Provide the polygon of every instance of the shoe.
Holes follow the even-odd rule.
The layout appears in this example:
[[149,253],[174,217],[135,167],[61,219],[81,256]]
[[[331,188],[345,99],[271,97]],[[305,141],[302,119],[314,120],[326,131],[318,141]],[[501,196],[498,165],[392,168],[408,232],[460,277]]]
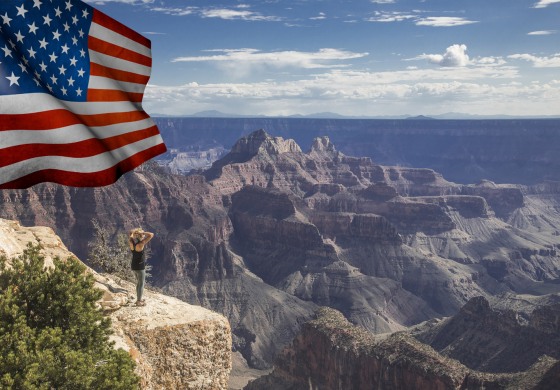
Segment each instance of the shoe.
[[145,301],[141,300],[142,301],[136,301],[136,304],[134,305],[139,306],[146,306],[146,305]]

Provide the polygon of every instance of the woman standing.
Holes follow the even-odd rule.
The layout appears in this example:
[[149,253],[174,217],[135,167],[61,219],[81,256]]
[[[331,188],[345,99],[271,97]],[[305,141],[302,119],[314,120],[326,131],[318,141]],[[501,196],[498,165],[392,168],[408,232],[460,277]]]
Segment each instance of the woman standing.
[[145,306],[146,304],[142,297],[144,288],[146,272],[145,270],[146,262],[145,264],[144,246],[153,238],[154,234],[150,232],[146,232],[139,228],[130,230],[129,243],[132,254],[131,268],[135,274],[137,282],[136,287],[137,298],[136,305],[139,306]]

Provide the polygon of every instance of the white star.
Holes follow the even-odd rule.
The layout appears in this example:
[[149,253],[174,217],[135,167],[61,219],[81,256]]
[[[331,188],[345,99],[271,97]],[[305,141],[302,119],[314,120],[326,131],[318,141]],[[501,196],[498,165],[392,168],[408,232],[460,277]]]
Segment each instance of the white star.
[[48,91],[49,90],[52,94],[53,90],[53,87],[51,85],[47,84]]
[[66,70],[66,69],[63,65],[58,68],[60,72],[61,75],[65,74]]
[[61,17],[62,12],[58,6],[55,10],[55,16],[57,17]]
[[37,86],[40,86],[40,82],[38,78],[34,78],[33,80],[34,80]]
[[56,58],[57,60],[58,56],[56,56],[54,52],[50,55],[49,54],[50,60],[50,62],[55,62],[56,64]]
[[43,39],[39,41],[40,45],[40,48],[46,49],[46,47],[48,43],[44,38]]
[[23,16],[25,19],[25,13],[29,12],[25,9],[23,4],[22,3],[21,7],[16,7],[16,8],[18,11],[17,15],[19,16]]
[[8,42],[12,48],[13,50],[16,46],[16,44],[14,42],[13,43],[11,39],[9,39]]
[[53,32],[53,39],[56,40],[61,40],[59,39],[61,35],[58,31],[58,28],[57,30]]
[[72,7],[73,6],[70,0],[69,0],[65,3],[66,5],[66,10],[70,10]]
[[29,60],[26,58],[22,56],[21,58],[21,62],[22,60],[23,62],[27,67],[29,64]]
[[77,25],[79,20],[77,16],[75,14],[72,18],[72,23],[75,25]]
[[85,57],[85,51],[82,49],[80,49],[80,55],[81,57]]
[[81,39],[82,37],[83,39],[84,33],[81,28],[78,32]]
[[17,41],[23,43],[23,39],[25,38],[21,33],[19,30],[15,35],[17,39]]
[[43,16],[44,22],[44,24],[46,24],[50,26],[50,23],[52,20],[48,14],[45,16]]
[[40,7],[42,3],[40,0],[34,0],[34,9],[35,7],[39,9],[40,9]]
[[76,65],[78,61],[75,57],[74,55],[70,60],[70,65],[72,66],[76,66]]
[[23,73],[28,73],[26,67],[23,63],[18,63],[18,65]]
[[67,81],[68,81],[68,85],[71,86],[73,86],[75,81],[71,76]]
[[4,52],[4,56],[7,57],[12,57],[11,52],[11,51],[7,46],[6,44],[3,49],[2,47],[1,50],[5,51]]
[[43,60],[40,65],[39,63],[40,68],[41,66],[41,71],[44,72],[48,71],[47,70],[47,66],[44,62]]
[[82,95],[82,91],[81,88],[79,88],[76,90],[77,96],[81,96]]
[[36,51],[34,51],[34,50],[31,46],[29,50],[28,48],[29,56],[31,58],[35,58]]
[[8,24],[6,25],[10,26],[10,22],[12,19],[8,17],[7,11],[4,15],[0,15],[0,16],[3,20],[3,24]]
[[83,77],[85,73],[85,72],[82,67],[79,71],[78,69],[78,75],[79,77]]
[[50,78],[53,84],[57,84],[57,77],[53,74]]
[[83,13],[82,16],[83,18],[87,18],[89,14],[88,10],[86,9],[85,9],[81,12]]
[[69,47],[65,44],[60,48],[62,49],[62,53],[67,54],[68,54]]
[[35,24],[35,22],[31,23],[33,24],[28,24],[30,34],[31,33],[36,34],[36,32],[38,29],[38,28]]
[[8,79],[10,81],[10,85],[11,87],[14,83],[15,84],[19,86],[19,85],[18,81],[20,77],[16,77],[12,71],[11,76],[5,78]]
[[63,86],[61,89],[63,95],[66,96],[67,94],[67,89]]
[[72,39],[73,45],[77,45],[78,41],[78,39],[74,36],[70,39]]

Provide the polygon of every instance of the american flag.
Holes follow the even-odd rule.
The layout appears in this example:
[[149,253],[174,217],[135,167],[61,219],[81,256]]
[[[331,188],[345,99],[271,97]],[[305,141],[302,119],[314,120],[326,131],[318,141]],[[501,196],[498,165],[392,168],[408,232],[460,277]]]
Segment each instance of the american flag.
[[141,35],[81,1],[73,0],[0,0],[0,189],[24,188],[46,181],[80,187],[104,186],[115,182],[123,173],[164,152],[166,148],[155,124],[142,108],[141,102],[151,69],[151,42]]

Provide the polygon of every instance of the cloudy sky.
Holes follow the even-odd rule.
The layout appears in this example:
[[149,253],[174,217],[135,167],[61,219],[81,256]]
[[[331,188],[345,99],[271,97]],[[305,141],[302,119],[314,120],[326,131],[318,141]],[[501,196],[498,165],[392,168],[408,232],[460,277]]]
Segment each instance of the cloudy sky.
[[244,115],[286,115],[330,112],[352,116],[434,115],[452,112],[485,115],[501,114],[535,116],[544,115],[560,115],[560,0],[246,0],[89,0],[88,3],[147,36],[152,41],[153,67],[151,81],[144,100],[144,107],[150,114],[187,115],[207,110]]

